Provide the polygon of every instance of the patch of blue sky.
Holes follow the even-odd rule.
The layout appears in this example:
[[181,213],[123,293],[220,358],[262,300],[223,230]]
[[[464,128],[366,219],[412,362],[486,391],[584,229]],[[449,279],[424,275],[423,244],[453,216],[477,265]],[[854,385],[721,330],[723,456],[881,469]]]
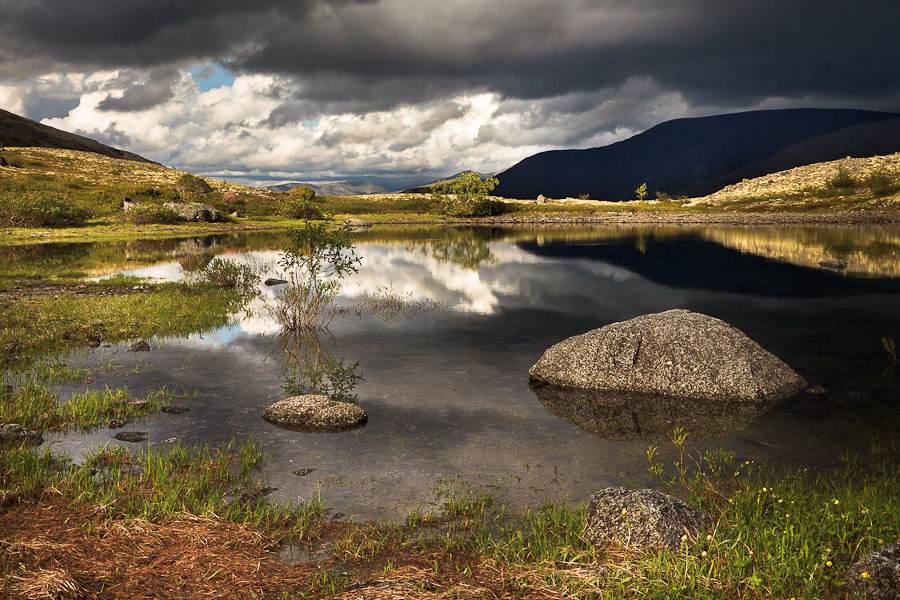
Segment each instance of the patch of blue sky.
[[219,64],[207,63],[203,63],[188,68],[188,71],[202,92],[215,88],[224,86],[229,88],[233,85],[235,78],[230,71]]
[[310,131],[314,131],[318,125],[321,119],[317,118],[315,119],[303,120],[303,126]]

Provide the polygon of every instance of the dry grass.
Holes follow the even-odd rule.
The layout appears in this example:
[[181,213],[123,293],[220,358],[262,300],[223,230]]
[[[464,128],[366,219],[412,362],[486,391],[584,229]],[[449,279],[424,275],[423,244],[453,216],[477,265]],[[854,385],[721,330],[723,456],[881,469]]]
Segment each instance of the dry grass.
[[[398,539],[356,559],[343,552],[339,557],[303,563],[288,563],[277,558],[278,539],[252,525],[234,523],[212,516],[176,515],[154,522],[141,519],[110,520],[101,506],[75,506],[62,496],[46,496],[41,500],[21,501],[5,507],[0,514],[0,596],[7,600],[127,598],[133,600],[181,598],[196,600],[270,598],[324,598],[385,600],[403,598],[443,599],[448,598],[480,599],[513,597],[538,600],[560,599],[564,597],[536,573],[520,572],[490,558],[454,553],[440,547],[429,550],[405,548]],[[326,524],[322,533],[338,541],[357,538],[367,527],[343,523]]]

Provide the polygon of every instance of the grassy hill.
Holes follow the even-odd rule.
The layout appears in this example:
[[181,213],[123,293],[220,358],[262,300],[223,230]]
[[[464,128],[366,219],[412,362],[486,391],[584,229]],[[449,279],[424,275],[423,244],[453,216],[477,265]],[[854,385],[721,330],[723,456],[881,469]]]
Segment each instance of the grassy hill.
[[179,183],[185,178],[196,178],[187,172],[150,162],[111,157],[87,151],[33,147],[7,147],[0,150],[0,155],[7,164],[0,167],[0,225],[52,226],[77,224],[90,219],[120,219],[123,214],[122,205],[125,198],[141,203],[161,205],[169,201],[179,199],[203,202],[214,206],[226,215],[235,212],[259,216],[273,214],[278,203],[264,190],[208,178],[200,178],[212,188],[211,192],[203,193],[181,189]]
[[114,158],[143,162],[152,162],[136,154],[108,146],[89,138],[59,130],[4,110],[0,109],[0,146],[25,147],[37,147],[76,150],[95,153]]

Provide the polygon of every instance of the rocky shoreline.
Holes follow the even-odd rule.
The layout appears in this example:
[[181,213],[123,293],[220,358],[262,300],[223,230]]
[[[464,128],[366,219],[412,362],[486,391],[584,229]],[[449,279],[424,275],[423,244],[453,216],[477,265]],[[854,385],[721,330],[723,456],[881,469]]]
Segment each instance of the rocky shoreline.
[[900,223],[900,211],[842,211],[823,213],[801,212],[753,212],[711,213],[615,212],[597,212],[589,214],[564,213],[560,214],[503,215],[487,217],[459,218],[423,221],[400,218],[383,221],[377,224],[404,225],[446,224],[451,225],[489,225],[556,224],[644,224],[685,225],[706,224],[735,225],[804,225],[833,224],[838,225]]

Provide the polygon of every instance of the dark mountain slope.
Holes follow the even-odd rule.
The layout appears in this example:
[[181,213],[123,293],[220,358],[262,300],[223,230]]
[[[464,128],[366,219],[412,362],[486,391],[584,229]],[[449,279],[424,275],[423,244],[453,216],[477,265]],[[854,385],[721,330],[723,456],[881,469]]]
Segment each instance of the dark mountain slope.
[[89,138],[59,130],[39,123],[4,110],[0,109],[0,146],[42,147],[47,148],[66,149],[91,152],[119,159],[147,162],[153,162],[136,154],[108,146]]
[[[777,170],[847,156],[846,148],[853,135],[851,130],[844,136],[829,136],[834,133],[859,127],[869,141],[864,147],[878,147],[872,154],[900,151],[892,127],[880,128],[876,125],[900,115],[868,111],[833,109],[792,109],[740,113],[665,122],[631,138],[608,146],[583,150],[548,151],[530,157],[496,176],[500,182],[494,193],[501,196],[517,198],[531,198],[541,194],[552,197],[578,196],[587,192],[594,199],[627,200],[635,198],[634,190],[645,181],[651,192],[664,191],[670,194],[706,194],[748,176],[748,167],[754,165],[756,176],[773,171],[757,172],[771,159],[779,164]],[[776,160],[772,158],[784,151]]]

